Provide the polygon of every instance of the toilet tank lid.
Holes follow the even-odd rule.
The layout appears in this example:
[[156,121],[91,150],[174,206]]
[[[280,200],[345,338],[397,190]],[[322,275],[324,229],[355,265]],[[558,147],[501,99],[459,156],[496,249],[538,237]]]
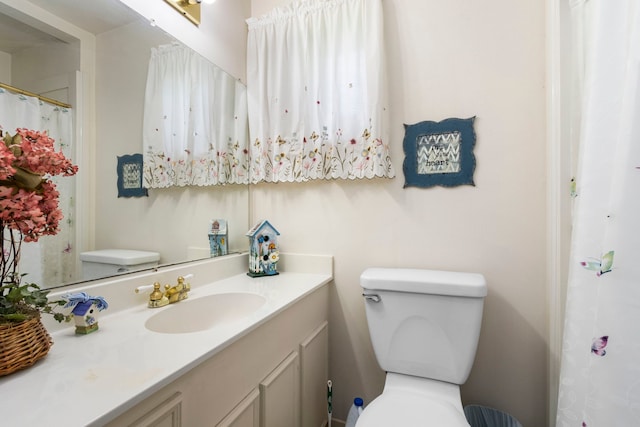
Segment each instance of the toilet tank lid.
[[157,262],[160,258],[160,254],[156,252],[122,249],[105,249],[101,250],[82,252],[79,256],[81,261],[120,265],[136,265],[153,262]]
[[360,281],[362,288],[369,290],[381,290],[414,293],[452,296],[483,297],[487,296],[487,285],[483,275],[475,273],[456,272],[420,269],[390,268],[368,268],[361,274]]

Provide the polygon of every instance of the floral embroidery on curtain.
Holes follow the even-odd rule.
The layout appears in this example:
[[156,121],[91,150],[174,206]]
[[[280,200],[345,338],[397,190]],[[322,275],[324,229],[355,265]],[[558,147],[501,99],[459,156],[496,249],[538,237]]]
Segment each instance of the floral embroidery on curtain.
[[173,186],[203,186],[248,183],[248,170],[246,88],[237,80],[190,49],[178,44],[171,44],[152,49],[148,73],[145,101],[143,131],[143,183],[146,188],[163,188]]
[[315,179],[395,177],[390,157],[386,125],[386,90],[384,78],[382,5],[380,0],[330,0],[320,2],[302,1],[274,10],[265,17],[248,19],[248,100],[250,136],[250,168],[251,182],[302,182]]

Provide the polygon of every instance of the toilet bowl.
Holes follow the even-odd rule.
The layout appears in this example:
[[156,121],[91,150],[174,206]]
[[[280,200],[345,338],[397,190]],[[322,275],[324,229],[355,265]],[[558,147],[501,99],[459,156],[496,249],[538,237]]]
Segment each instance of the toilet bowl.
[[359,417],[356,427],[386,427],[390,426],[415,427],[437,426],[439,427],[468,426],[463,410],[460,397],[460,390],[458,385],[427,379],[392,373],[388,373],[386,379],[383,393],[371,402]]
[[468,378],[475,356],[480,330],[484,298],[487,293],[485,278],[480,274],[411,269],[394,269],[375,268],[365,270],[360,277],[370,334],[376,357],[381,368],[387,372],[383,393],[366,406],[355,427],[381,427],[385,426],[420,427],[460,427],[469,426],[463,411],[459,387]]

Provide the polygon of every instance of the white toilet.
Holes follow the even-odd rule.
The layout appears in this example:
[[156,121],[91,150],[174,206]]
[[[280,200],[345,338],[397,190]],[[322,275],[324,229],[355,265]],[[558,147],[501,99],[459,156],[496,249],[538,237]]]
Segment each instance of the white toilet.
[[467,380],[474,360],[480,332],[484,298],[488,294],[484,277],[479,274],[413,269],[370,268],[362,272],[361,279],[371,340],[380,367],[387,372],[383,393],[366,406],[355,427],[448,427],[469,426],[464,415],[459,386]]
[[104,249],[79,253],[79,257],[82,263],[82,280],[91,280],[103,278],[140,270],[157,267],[160,259],[160,254],[157,252],[123,249]]

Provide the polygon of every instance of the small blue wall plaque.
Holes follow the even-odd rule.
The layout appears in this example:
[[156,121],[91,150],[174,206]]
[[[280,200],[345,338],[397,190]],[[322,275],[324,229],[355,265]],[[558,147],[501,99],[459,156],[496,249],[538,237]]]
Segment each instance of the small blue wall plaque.
[[475,117],[467,119],[450,118],[440,122],[425,121],[412,125],[405,125],[405,137],[403,143],[405,158],[403,165],[405,180],[404,187],[412,186],[421,187],[443,186],[447,187],[463,185],[475,185],[473,178],[476,163],[473,151],[476,140],[476,136],[473,126]]
[[142,154],[135,154],[131,155],[117,156],[117,179],[118,197],[148,197],[148,190],[142,186],[142,172],[143,158]]

